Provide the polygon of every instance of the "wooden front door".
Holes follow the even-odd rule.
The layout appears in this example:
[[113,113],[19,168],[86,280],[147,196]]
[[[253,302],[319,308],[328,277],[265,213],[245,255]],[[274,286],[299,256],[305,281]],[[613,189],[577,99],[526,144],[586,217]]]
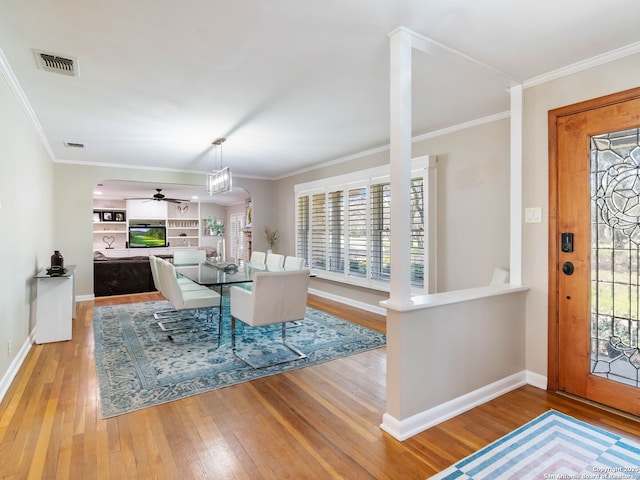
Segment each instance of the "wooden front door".
[[550,154],[550,206],[549,387],[635,414],[640,414],[640,89],[628,91],[559,109],[549,112]]

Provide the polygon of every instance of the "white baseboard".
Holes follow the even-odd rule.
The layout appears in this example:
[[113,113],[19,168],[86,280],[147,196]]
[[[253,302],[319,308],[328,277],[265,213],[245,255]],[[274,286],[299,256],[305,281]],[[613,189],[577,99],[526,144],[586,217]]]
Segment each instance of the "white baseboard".
[[527,371],[526,373],[527,377],[527,381],[526,383],[540,389],[545,390],[547,389],[547,376],[536,373],[535,372]]
[[373,313],[381,315],[386,316],[386,309],[382,307],[369,304],[362,302],[357,301],[349,298],[325,292],[325,291],[310,288],[308,293],[330,300]]
[[95,295],[93,294],[89,294],[87,295],[76,295],[75,300],[76,302],[85,301],[91,301],[95,299]]
[[[532,372],[522,371],[483,387],[474,391],[403,420],[399,420],[385,412],[380,428],[401,441],[405,440],[423,431],[469,410],[528,383],[529,376],[536,376]],[[546,389],[546,379],[545,386],[540,388]],[[541,379],[535,378],[536,382]]]
[[2,401],[24,361],[35,340],[35,329],[29,336],[18,352],[16,356],[11,363],[5,375],[0,381],[0,402]]

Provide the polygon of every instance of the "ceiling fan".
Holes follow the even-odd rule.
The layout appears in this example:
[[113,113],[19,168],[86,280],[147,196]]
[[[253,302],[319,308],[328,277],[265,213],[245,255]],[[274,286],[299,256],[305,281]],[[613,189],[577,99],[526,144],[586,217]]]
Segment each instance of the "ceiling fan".
[[156,193],[149,198],[145,197],[141,198],[129,198],[129,200],[142,200],[163,201],[171,203],[179,203],[190,201],[185,199],[169,198],[165,196],[165,195],[161,193],[162,189],[156,187]]

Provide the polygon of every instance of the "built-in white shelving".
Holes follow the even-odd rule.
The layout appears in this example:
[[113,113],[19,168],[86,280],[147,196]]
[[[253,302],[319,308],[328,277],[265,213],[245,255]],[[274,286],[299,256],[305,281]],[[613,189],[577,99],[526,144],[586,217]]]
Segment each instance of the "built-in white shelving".
[[93,248],[107,253],[128,256],[123,254],[129,250],[136,255],[145,255],[151,252],[162,253],[158,248],[150,249],[140,248],[128,249],[128,233],[130,225],[141,225],[164,226],[167,230],[167,240],[169,248],[192,248],[201,246],[201,235],[200,204],[195,202],[186,202],[175,204],[168,202],[120,200],[95,200],[93,211]]
[[125,202],[123,201],[112,201],[94,202],[93,215],[93,238],[94,249],[104,249],[125,248],[127,235],[127,214]]

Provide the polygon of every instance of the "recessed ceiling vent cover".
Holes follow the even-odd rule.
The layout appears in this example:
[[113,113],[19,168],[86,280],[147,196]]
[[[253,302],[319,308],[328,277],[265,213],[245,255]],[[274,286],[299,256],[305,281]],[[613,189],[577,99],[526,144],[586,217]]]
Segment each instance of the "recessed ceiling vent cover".
[[63,57],[58,55],[37,50],[34,50],[38,67],[44,70],[55,73],[71,76],[78,76],[77,59],[70,57]]

